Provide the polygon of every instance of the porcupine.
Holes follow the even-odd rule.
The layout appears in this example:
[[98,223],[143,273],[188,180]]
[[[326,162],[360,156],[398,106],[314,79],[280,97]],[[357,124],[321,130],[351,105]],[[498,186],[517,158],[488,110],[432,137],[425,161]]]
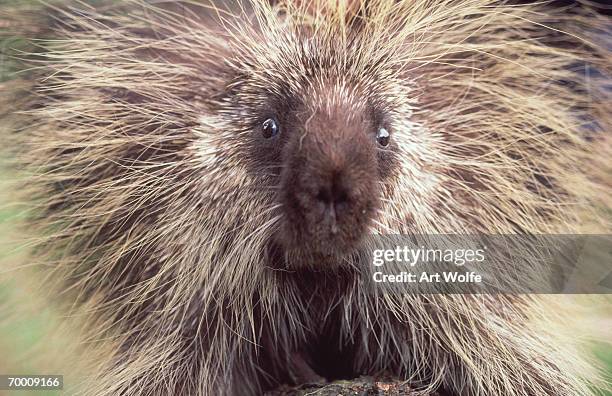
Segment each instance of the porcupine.
[[[355,255],[373,233],[539,233],[580,231],[586,216],[600,218],[601,199],[609,190],[609,94],[575,69],[587,63],[608,74],[611,54],[588,37],[586,27],[598,28],[600,18],[540,12],[542,5],[513,6],[485,0],[450,1],[290,2],[269,3],[256,0],[234,7],[126,2],[116,5],[54,7],[53,23],[29,60],[35,65],[13,86],[20,113],[7,116],[17,126],[9,138],[27,169],[35,170],[29,189],[42,209],[34,222],[49,234],[37,252],[79,312],[89,312],[91,334],[104,348],[90,347],[97,365],[81,391],[85,394],[167,394],[240,395],[259,394],[283,382],[296,383],[387,372],[424,393],[435,389],[458,395],[590,395],[588,366],[574,350],[574,342],[560,337],[558,319],[535,326],[554,310],[555,298],[523,295],[389,295],[365,292]],[[610,231],[603,220],[594,229]],[[548,25],[567,27],[567,34]]]

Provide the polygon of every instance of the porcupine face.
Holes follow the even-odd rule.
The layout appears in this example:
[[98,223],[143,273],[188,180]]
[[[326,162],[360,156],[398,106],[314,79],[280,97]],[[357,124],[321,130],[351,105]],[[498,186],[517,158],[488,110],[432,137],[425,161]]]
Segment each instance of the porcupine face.
[[278,121],[277,128],[283,128],[288,136],[284,139],[272,137],[272,144],[279,144],[280,156],[282,164],[279,199],[282,204],[284,220],[280,229],[279,237],[284,247],[303,249],[314,254],[341,255],[354,249],[367,229],[379,203],[379,184],[383,170],[383,162],[388,160],[383,152],[390,149],[391,131],[384,121],[384,116],[362,98],[363,93],[351,91],[337,83],[332,89],[321,87],[312,91],[289,117]]
[[[387,93],[381,88],[377,76],[385,67],[379,67],[376,71],[364,72],[364,65],[356,65],[359,55],[347,48],[343,54],[333,54],[334,48],[321,42],[316,53],[304,50],[306,44],[290,53],[275,49],[269,49],[270,59],[258,59],[257,72],[242,81],[238,96],[251,114],[250,139],[248,156],[255,159],[255,172],[276,169],[276,176],[269,187],[276,189],[275,202],[279,206],[280,218],[273,242],[290,258],[292,266],[326,262],[331,258],[335,263],[358,248],[379,210],[383,187],[393,176],[397,161],[395,154],[393,107]],[[274,71],[274,76],[261,76],[261,68]],[[266,98],[258,102],[249,98]],[[351,59],[353,64],[341,60]],[[304,38],[301,43],[307,42],[310,38]]]

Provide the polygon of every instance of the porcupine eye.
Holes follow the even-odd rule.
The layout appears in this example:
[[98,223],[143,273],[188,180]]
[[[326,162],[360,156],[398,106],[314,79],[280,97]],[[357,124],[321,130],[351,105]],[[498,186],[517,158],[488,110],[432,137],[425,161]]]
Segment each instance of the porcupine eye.
[[267,139],[275,137],[279,132],[279,127],[277,122],[273,118],[269,118],[264,121],[262,125],[262,135]]
[[376,140],[378,144],[384,147],[386,147],[389,143],[390,135],[388,131],[384,128],[381,127],[377,132],[376,136]]

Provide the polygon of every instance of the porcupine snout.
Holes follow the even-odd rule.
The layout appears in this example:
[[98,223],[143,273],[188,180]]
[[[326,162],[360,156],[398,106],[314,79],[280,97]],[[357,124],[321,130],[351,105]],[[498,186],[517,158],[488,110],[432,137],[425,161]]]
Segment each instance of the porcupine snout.
[[333,112],[318,111],[313,114],[302,124],[298,124],[284,151],[284,167],[281,186],[285,223],[283,239],[288,248],[327,255],[341,255],[349,253],[357,247],[370,222],[378,201],[377,182],[377,163],[375,142],[371,137],[371,126],[367,118],[354,116],[345,110],[338,109]]

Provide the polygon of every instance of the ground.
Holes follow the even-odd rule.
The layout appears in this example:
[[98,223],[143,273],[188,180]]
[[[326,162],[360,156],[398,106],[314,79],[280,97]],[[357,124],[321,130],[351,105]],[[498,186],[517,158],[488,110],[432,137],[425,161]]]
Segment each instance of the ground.
[[[265,396],[377,396],[381,395],[404,396],[409,396],[414,393],[409,386],[402,382],[390,380],[376,379],[372,377],[363,376],[352,380],[341,380],[326,384],[319,385],[291,387],[287,386],[283,386],[276,390],[266,393]],[[436,393],[432,393],[428,396],[443,396],[440,394]]]

